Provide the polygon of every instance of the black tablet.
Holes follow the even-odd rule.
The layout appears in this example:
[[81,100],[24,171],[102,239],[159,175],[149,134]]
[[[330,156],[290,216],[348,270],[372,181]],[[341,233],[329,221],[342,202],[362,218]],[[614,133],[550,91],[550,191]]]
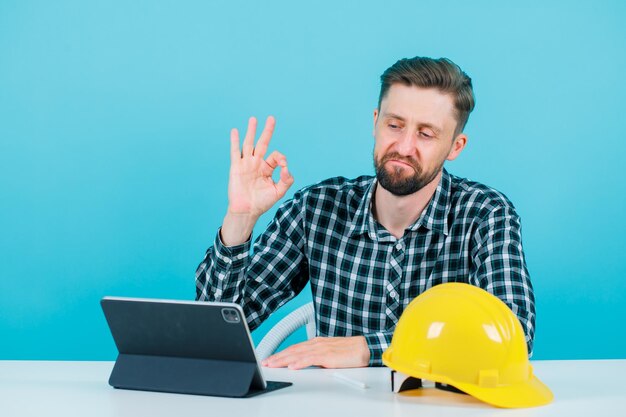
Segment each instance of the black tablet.
[[287,382],[265,381],[257,359],[243,311],[239,305],[231,303],[148,299],[117,297],[104,297],[100,302],[119,353],[108,383],[115,388],[234,397],[249,397],[292,385]]

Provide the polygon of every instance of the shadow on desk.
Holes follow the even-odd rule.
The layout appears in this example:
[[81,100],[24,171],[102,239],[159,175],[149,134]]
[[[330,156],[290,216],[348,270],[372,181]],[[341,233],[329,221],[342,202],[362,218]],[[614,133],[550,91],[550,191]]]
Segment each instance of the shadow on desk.
[[493,407],[469,395],[450,392],[435,388],[420,388],[396,394],[398,401],[412,402],[423,405],[425,404],[432,405],[444,405],[449,407],[476,408],[488,409],[493,410]]

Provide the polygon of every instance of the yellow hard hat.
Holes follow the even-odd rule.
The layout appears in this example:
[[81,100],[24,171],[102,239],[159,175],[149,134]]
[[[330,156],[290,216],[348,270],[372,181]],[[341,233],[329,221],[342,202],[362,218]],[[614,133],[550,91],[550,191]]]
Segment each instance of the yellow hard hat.
[[500,299],[484,290],[472,285],[460,283],[447,283],[438,285],[422,293],[407,306],[396,326],[390,347],[383,353],[383,363],[394,370],[418,378],[450,385],[487,403],[503,408],[533,407],[547,404],[552,401],[553,395],[549,388],[534,376],[529,360],[523,329],[517,317]]

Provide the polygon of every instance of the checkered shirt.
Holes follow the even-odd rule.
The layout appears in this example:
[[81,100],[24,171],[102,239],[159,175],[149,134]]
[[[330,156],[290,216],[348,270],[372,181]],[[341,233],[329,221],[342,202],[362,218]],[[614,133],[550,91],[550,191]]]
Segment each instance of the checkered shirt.
[[373,176],[363,176],[350,180],[342,177],[332,178],[296,192],[293,198],[282,204],[265,232],[257,238],[251,251],[251,241],[228,248],[221,242],[218,231],[215,241],[196,271],[196,296],[197,300],[234,302],[242,305],[250,328],[255,329],[273,312],[295,296],[310,282],[318,336],[345,336],[364,335],[370,350],[370,366],[381,365],[382,352],[389,346],[395,326],[405,307],[417,296],[429,288],[445,282],[464,282],[483,288],[505,302],[519,319],[524,330],[529,353],[533,345],[535,314],[534,296],[522,248],[520,219],[510,201],[501,193],[484,185],[451,175],[445,169],[433,197],[416,222],[408,228],[402,238],[397,239],[379,224],[372,215],[372,200],[377,181]]

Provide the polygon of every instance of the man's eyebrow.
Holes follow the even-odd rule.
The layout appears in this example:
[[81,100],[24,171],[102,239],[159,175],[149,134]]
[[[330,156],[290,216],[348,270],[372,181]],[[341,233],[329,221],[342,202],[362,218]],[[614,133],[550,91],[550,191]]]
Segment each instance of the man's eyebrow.
[[[426,122],[423,122],[419,123],[420,128],[421,127],[426,127],[432,130],[437,134],[441,134],[442,130],[441,128],[433,124]],[[383,116],[385,118],[390,118],[397,119],[404,122],[407,120],[405,118],[397,114],[393,113],[384,113]]]
[[426,122],[418,124],[421,126],[426,127],[432,130],[438,135],[442,132],[442,129],[432,124]]
[[388,118],[392,118],[397,119],[401,121],[406,121],[404,117],[401,116],[394,113],[385,113],[384,112],[383,117]]

